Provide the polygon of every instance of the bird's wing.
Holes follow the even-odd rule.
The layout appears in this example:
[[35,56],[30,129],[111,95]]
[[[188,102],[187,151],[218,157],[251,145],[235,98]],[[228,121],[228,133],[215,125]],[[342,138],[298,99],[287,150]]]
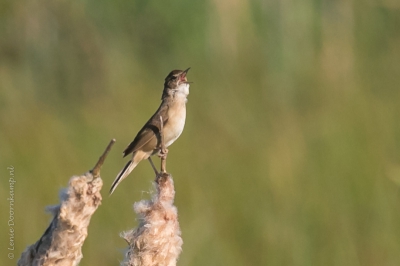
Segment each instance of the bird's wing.
[[159,108],[156,112],[138,133],[134,140],[130,143],[123,153],[123,158],[129,154],[147,146],[148,146],[147,150],[151,151],[153,149],[158,146],[160,141],[159,134],[161,126],[161,122],[160,117],[161,115],[163,121],[164,128],[168,120],[168,108],[169,108],[168,104],[161,104]]

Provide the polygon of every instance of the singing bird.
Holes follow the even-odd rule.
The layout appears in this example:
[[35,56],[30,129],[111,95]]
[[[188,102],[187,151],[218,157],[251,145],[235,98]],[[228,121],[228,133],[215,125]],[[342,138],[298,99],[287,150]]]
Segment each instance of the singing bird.
[[142,128],[131,143],[127,147],[123,152],[123,158],[132,153],[132,158],[119,173],[113,183],[110,190],[110,196],[122,180],[126,178],[139,163],[143,160],[149,159],[154,171],[158,173],[150,157],[155,154],[160,153],[161,147],[161,137],[160,130],[162,125],[162,130],[165,147],[171,146],[181,134],[184,128],[186,116],[186,107],[187,97],[189,93],[189,83],[186,76],[190,68],[183,70],[172,70],[165,79],[164,88],[161,99],[162,101],[159,107],[155,113]]

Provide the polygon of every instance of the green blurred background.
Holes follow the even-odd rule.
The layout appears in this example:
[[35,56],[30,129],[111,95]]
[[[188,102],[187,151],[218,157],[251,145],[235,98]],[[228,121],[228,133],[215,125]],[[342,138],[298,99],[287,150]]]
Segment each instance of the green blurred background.
[[[80,265],[118,265],[127,244],[118,234],[137,225],[131,204],[148,196],[154,176],[148,162],[142,163],[111,197],[106,196],[111,183],[126,161],[121,158],[122,151],[159,105],[164,78],[171,70],[192,67],[187,77],[193,82],[188,104],[188,115],[184,133],[170,149],[167,168],[173,175],[177,192],[176,197],[184,243],[178,265],[400,265],[400,59],[400,2],[396,0],[312,0],[220,1],[46,0],[2,0],[0,4],[0,150],[1,196],[1,265],[13,265],[25,247],[37,241],[47,227],[51,217],[43,211],[46,205],[58,204],[58,191],[66,185],[71,176],[83,173],[92,168],[111,138],[118,139],[101,171],[104,184],[102,205],[92,218]],[[15,260],[7,259],[9,195],[8,170],[9,165],[14,166],[16,180],[15,225]]]

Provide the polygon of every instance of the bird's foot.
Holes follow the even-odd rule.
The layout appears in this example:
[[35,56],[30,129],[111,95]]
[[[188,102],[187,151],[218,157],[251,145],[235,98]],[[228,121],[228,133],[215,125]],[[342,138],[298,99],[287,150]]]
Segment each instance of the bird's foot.
[[162,159],[166,159],[169,151],[167,148],[163,148],[165,149],[160,149],[159,153],[158,151],[158,156]]

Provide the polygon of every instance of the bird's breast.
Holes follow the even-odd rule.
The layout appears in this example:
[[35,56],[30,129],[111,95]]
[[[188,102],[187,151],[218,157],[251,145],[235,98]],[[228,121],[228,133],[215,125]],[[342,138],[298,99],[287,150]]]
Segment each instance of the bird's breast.
[[165,127],[164,130],[164,135],[165,143],[166,147],[170,146],[181,134],[184,128],[186,116],[186,100],[181,100],[183,101],[178,101],[173,103],[170,107],[168,113],[168,122]]

